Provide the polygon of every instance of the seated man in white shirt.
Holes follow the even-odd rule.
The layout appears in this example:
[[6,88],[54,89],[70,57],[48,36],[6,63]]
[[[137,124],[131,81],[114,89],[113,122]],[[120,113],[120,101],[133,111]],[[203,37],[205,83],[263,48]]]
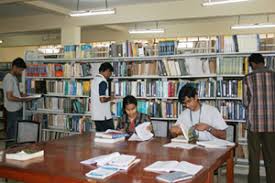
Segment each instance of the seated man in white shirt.
[[178,99],[180,103],[182,103],[186,108],[179,116],[175,125],[170,128],[170,132],[173,138],[183,134],[183,129],[186,135],[190,129],[192,127],[197,135],[199,140],[212,140],[216,138],[222,139],[226,139],[226,128],[228,127],[217,108],[209,105],[200,103],[198,97],[196,88],[193,87],[192,84],[187,84],[181,88]]

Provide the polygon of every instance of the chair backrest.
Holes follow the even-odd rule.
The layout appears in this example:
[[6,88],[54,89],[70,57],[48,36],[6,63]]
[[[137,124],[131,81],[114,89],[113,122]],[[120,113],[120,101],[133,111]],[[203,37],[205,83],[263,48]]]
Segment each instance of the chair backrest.
[[18,144],[23,143],[34,143],[39,141],[40,139],[40,130],[41,132],[40,122],[25,120],[19,120],[17,123],[16,143]]

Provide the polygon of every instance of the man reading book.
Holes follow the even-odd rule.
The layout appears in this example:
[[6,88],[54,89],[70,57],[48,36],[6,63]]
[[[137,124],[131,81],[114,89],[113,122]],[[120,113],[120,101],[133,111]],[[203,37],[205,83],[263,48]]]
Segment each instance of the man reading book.
[[190,140],[190,138],[195,138],[199,140],[212,140],[215,138],[226,139],[226,128],[228,127],[225,122],[218,110],[214,107],[206,104],[202,104],[199,100],[196,88],[191,85],[193,84],[187,84],[180,89],[178,100],[182,103],[186,108],[179,116],[176,123],[170,130],[171,136],[175,137],[183,134],[186,138]]

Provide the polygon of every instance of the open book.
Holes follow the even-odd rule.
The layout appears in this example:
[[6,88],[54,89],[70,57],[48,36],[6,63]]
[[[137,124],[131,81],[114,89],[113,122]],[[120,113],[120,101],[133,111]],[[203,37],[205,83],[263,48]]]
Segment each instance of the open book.
[[156,161],[156,162],[150,165],[143,169],[146,171],[157,172],[169,172],[173,171],[184,172],[188,174],[194,175],[200,171],[200,170],[204,167],[200,165],[196,165],[185,161],[177,162],[179,161]]
[[19,98],[24,99],[33,99],[40,98],[43,96],[40,94],[34,94],[36,95],[31,95],[23,97],[20,96]]
[[183,143],[179,142],[170,142],[172,143],[164,144],[163,147],[179,148],[183,149],[187,149],[188,150],[193,148],[197,146],[196,144]]
[[135,132],[137,133],[135,133],[127,140],[132,141],[145,141],[150,139],[154,136],[153,135],[149,129],[148,131],[148,127],[152,124],[149,122],[145,122],[141,124],[136,127],[135,128]]
[[198,137],[197,133],[196,135],[196,130],[192,127],[186,126],[182,124],[180,124],[180,127],[187,142],[190,143],[195,143],[197,141]]
[[207,148],[226,148],[228,146],[235,146],[235,144],[236,143],[232,142],[226,140],[215,138],[215,139],[208,141],[197,141],[197,144],[203,146]]
[[14,153],[6,153],[6,159],[10,159],[23,161],[28,160],[39,157],[43,157],[44,156],[44,152],[43,150],[39,151],[32,152],[30,151],[25,150],[25,152],[23,149],[22,151]]
[[82,164],[88,165],[95,164],[98,166],[106,167],[111,168],[116,168],[122,170],[128,170],[131,166],[140,162],[140,159],[136,159],[136,156],[131,155],[121,154],[118,152],[114,152],[116,153],[106,154],[108,155],[103,155],[93,158],[79,162]]

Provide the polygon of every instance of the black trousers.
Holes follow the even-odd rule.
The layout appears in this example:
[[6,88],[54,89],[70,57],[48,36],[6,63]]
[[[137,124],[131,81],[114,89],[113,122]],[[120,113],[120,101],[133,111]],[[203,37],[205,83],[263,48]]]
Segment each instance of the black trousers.
[[103,132],[109,129],[114,129],[114,125],[112,117],[111,119],[100,121],[94,121],[96,126],[96,131],[99,132]]
[[261,150],[262,150],[265,168],[266,170],[266,179],[267,183],[275,183],[275,133],[269,132],[254,132],[248,131],[248,142],[249,162],[249,166],[248,183],[259,183],[260,181],[259,169],[260,163],[259,164]]

